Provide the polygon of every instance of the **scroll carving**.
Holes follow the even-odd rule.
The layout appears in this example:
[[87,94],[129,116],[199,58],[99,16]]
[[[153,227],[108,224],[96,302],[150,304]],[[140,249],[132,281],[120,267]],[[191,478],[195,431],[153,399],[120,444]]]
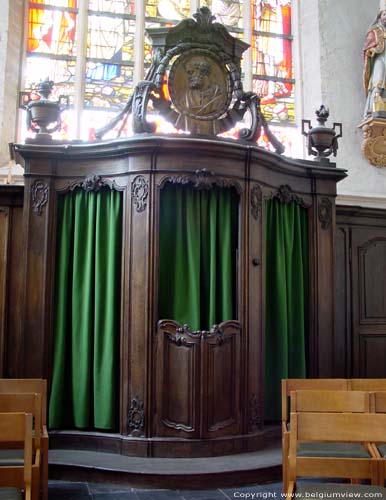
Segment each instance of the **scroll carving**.
[[33,213],[40,216],[42,213],[43,209],[48,202],[49,188],[48,184],[39,180],[33,182],[31,189],[31,205]]
[[210,171],[205,168],[202,169],[198,169],[192,174],[169,176],[164,178],[161,183],[160,186],[162,189],[166,183],[169,182],[173,184],[180,184],[185,185],[190,183],[195,188],[199,190],[209,190],[216,186],[223,188],[235,187],[239,194],[242,191],[238,183],[231,179],[216,176],[214,172]]
[[294,201],[298,204],[304,208],[309,208],[312,204],[312,202],[308,202],[300,196],[293,191],[289,185],[282,185],[276,190],[274,190],[265,197],[267,199],[278,199],[282,203],[287,204]]
[[131,404],[128,410],[128,427],[131,431],[135,430],[136,431],[143,431],[145,424],[144,405],[143,401],[142,401],[137,398],[133,398],[131,401]]
[[147,205],[147,201],[149,192],[149,182],[141,174],[133,179],[131,192],[132,194],[132,199],[135,206],[137,212],[142,212],[146,209]]
[[107,187],[111,189],[118,189],[116,190],[123,189],[116,186],[115,182],[95,174],[90,174],[92,175],[87,176],[82,179],[79,179],[70,183],[65,189],[61,190],[61,192],[72,191],[77,188],[81,188],[87,192],[96,192],[100,191],[103,187]]
[[262,202],[262,192],[260,187],[257,183],[252,187],[251,194],[251,213],[254,219],[258,220],[261,212]]
[[320,202],[318,208],[318,218],[321,224],[322,230],[326,230],[330,228],[332,223],[332,205],[331,201],[327,198],[323,198]]
[[[180,325],[172,320],[162,320],[158,322],[158,331],[163,331],[172,342],[179,346],[188,344],[189,337],[193,339],[211,339],[215,338],[218,345],[222,345],[226,340],[226,336],[224,332],[230,327],[236,330],[240,331],[241,327],[239,322],[231,320],[223,322],[219,325],[213,325],[210,330],[200,330],[194,331],[187,325]],[[169,331],[171,327],[174,331]]]

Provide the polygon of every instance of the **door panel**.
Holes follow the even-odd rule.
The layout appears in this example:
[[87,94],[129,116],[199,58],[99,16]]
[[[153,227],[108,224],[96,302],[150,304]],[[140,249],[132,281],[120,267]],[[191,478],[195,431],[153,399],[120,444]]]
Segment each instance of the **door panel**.
[[358,377],[386,377],[386,241],[386,228],[352,228],[352,288],[353,300],[352,304],[353,318],[353,345],[354,349],[353,368],[353,376]]

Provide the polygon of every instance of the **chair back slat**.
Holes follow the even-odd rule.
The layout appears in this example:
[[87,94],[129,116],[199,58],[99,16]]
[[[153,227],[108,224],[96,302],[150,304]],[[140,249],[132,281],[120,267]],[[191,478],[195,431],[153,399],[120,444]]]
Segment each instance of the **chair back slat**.
[[380,441],[386,441],[386,414],[366,413],[291,413],[291,433],[293,422],[297,425],[297,437],[298,441],[313,442],[311,441],[342,442],[357,442]]
[[361,413],[370,411],[370,393],[365,391],[324,390],[300,390],[291,392],[291,412],[321,412],[340,413],[344,412]]
[[42,411],[41,394],[31,393],[15,393],[17,394],[0,393],[0,412],[29,413],[32,415],[34,423],[34,443],[35,449],[40,449],[42,421]]
[[47,383],[45,379],[6,379],[2,378],[0,381],[0,393],[37,393],[41,394],[41,401],[42,409],[41,413],[42,417],[42,425],[46,427],[47,421]]
[[348,379],[335,379],[327,378],[325,379],[282,379],[282,421],[284,422],[288,420],[289,414],[289,410],[288,399],[292,391],[303,390],[348,390]]
[[349,389],[352,390],[377,391],[386,391],[386,379],[349,379]]

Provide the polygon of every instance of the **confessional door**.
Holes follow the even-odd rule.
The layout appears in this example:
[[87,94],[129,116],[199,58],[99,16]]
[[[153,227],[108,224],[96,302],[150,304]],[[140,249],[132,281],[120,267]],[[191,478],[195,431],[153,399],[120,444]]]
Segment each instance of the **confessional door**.
[[386,228],[352,228],[351,257],[352,273],[352,301],[353,341],[353,376],[371,378],[386,377]]

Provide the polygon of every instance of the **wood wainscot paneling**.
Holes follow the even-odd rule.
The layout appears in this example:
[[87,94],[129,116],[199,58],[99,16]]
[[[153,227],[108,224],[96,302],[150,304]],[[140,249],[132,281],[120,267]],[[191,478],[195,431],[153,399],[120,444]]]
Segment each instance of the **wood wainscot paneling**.
[[21,327],[22,293],[22,271],[23,255],[22,236],[23,186],[16,186],[2,185],[0,189],[0,377],[15,377],[20,375],[21,355],[22,346]]
[[337,213],[337,232],[335,257],[336,295],[336,329],[335,344],[336,348],[335,373],[338,376],[375,378],[386,377],[386,366],[385,362],[386,350],[386,211],[353,207],[339,207]]

